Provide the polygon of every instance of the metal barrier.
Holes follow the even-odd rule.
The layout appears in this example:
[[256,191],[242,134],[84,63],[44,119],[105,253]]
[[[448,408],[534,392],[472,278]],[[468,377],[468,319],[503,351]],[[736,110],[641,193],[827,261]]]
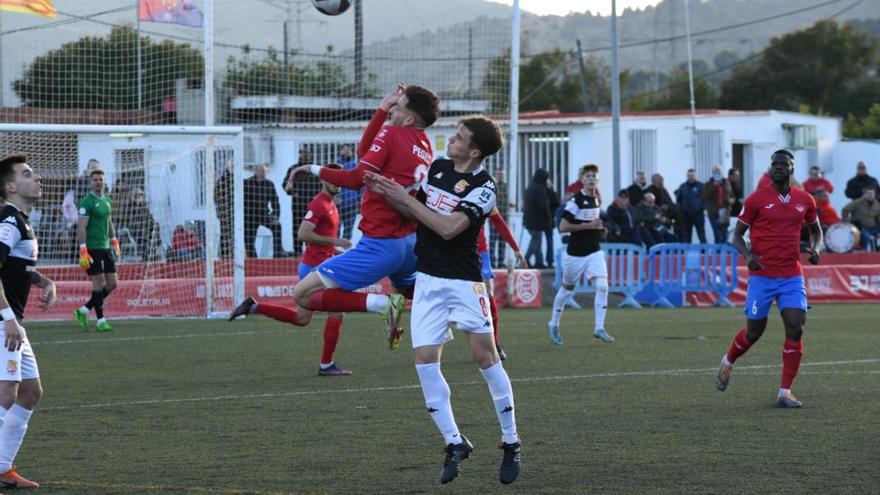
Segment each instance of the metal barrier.
[[[645,281],[644,272],[644,262],[648,252],[642,247],[634,244],[618,243],[603,243],[601,247],[606,256],[606,262],[608,273],[609,293],[623,293],[625,299],[617,306],[641,308],[641,305],[635,300],[635,295],[643,289]],[[564,248],[556,250],[555,279],[555,286],[557,290],[562,284],[562,271]],[[582,276],[576,283],[573,294],[595,292],[595,286]],[[570,300],[572,304],[578,307],[574,301]]]
[[718,296],[715,306],[733,306],[727,295],[737,287],[737,266],[738,253],[732,246],[725,244],[698,244],[664,243],[653,246],[648,252],[649,272],[647,280],[648,287],[659,297],[652,305],[670,308],[674,306],[666,297],[672,292],[715,292]]

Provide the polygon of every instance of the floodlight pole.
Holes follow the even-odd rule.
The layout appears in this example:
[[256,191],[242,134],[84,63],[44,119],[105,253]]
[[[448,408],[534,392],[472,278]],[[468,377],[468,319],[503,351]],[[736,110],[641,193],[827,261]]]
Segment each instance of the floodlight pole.
[[689,15],[689,5],[688,0],[683,0],[685,15],[685,22],[687,49],[687,56],[689,83],[689,87],[690,107],[692,124],[691,129],[692,168],[697,169],[697,149],[696,144],[697,140],[695,98],[695,94],[693,73],[692,60],[691,39]]
[[611,95],[612,117],[612,149],[613,171],[613,181],[615,194],[620,190],[621,186],[620,151],[620,101],[619,78],[618,55],[618,43],[616,9],[616,1],[612,0],[611,25]]
[[589,97],[584,63],[582,46],[579,38],[576,41],[580,74],[581,87],[582,91],[583,107],[585,113],[589,112]]

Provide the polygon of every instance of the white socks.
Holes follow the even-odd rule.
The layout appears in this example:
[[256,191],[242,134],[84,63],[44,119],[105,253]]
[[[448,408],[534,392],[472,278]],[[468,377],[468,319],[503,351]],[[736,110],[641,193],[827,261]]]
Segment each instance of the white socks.
[[596,290],[594,301],[595,319],[595,326],[594,330],[599,330],[604,329],[604,323],[607,310],[608,292],[607,290]]
[[385,311],[388,304],[389,296],[380,294],[368,294],[366,300],[366,311],[371,312],[377,313]]
[[480,370],[487,383],[494,403],[496,412],[502,431],[502,442],[507,443],[515,443],[519,441],[516,429],[513,394],[511,384],[509,378],[500,361],[486,370]]
[[444,438],[446,444],[459,444],[463,442],[460,432],[455,422],[450,400],[450,389],[440,370],[440,363],[433,363],[429,364],[415,364],[428,411]]
[[554,326],[558,326],[566,303],[573,291],[566,290],[564,287],[560,287],[554,299],[551,319],[550,324]]
[[25,408],[17,404],[13,404],[11,408],[5,413],[3,424],[0,428],[0,472],[5,472],[12,468],[13,462],[23,440],[32,411]]

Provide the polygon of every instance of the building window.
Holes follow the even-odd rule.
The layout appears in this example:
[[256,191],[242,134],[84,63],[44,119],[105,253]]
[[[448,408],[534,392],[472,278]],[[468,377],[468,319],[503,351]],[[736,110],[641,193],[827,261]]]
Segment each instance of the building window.
[[696,135],[696,171],[698,180],[705,181],[711,177],[712,173],[712,167],[715,165],[723,165],[724,150],[723,143],[723,130],[697,130]]
[[782,125],[786,140],[786,147],[789,149],[817,149],[817,129],[815,125],[806,125],[784,124]]
[[517,205],[518,210],[522,208],[521,196],[531,182],[535,171],[542,168],[548,171],[550,180],[555,191],[562,197],[565,187],[575,179],[568,177],[569,163],[569,134],[565,131],[556,131],[552,132],[519,133],[519,162],[517,183],[515,190],[516,196],[510,198],[510,202]]
[[633,129],[629,131],[630,141],[630,147],[631,167],[633,178],[636,171],[643,171],[649,179],[656,170],[657,152],[657,130],[653,129]]

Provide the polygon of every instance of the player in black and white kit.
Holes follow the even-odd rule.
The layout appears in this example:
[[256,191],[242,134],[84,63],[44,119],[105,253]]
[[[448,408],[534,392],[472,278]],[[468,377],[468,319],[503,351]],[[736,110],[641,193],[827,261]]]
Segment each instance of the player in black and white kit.
[[473,450],[472,444],[459,432],[451,407],[449,387],[440,370],[440,361],[443,345],[454,337],[449,327],[453,324],[467,336],[473,357],[489,387],[502,432],[502,461],[499,472],[500,483],[509,484],[518,477],[520,466],[520,444],[515,422],[513,394],[509,378],[496,351],[487,289],[482,279],[480,258],[477,252],[477,237],[496,201],[495,183],[482,165],[483,159],[496,153],[503,144],[502,132],[496,123],[482,115],[462,119],[455,134],[449,141],[447,152],[450,159],[438,159],[433,162],[415,198],[396,182],[368,172],[364,181],[374,191],[382,195],[396,208],[419,222],[416,241],[417,273],[411,318],[412,344],[415,350],[416,367],[428,410],[444,437],[447,447],[441,483],[449,483],[460,473],[460,464]]
[[56,300],[55,284],[34,270],[38,253],[37,240],[27,218],[42,193],[41,177],[30,168],[25,155],[13,155],[0,160],[0,194],[5,202],[0,213],[0,278],[2,282],[0,293],[0,317],[5,339],[0,355],[0,361],[6,368],[0,368],[0,457],[0,488],[36,488],[40,485],[18,475],[13,462],[23,440],[32,411],[43,393],[36,360],[24,328],[20,325],[32,285],[43,288],[41,308],[48,309]]
[[604,322],[607,309],[608,290],[607,271],[605,257],[600,245],[603,233],[603,225],[600,216],[600,204],[598,194],[598,165],[588,164],[581,168],[583,188],[571,197],[566,204],[559,229],[563,233],[571,233],[562,266],[563,274],[562,284],[555,297],[551,319],[548,323],[548,332],[551,340],[559,346],[563,343],[559,330],[559,323],[566,302],[571,296],[575,285],[580,278],[585,275],[592,281],[596,289],[594,301],[595,322],[593,335],[596,339],[611,343],[615,340],[604,330]]

